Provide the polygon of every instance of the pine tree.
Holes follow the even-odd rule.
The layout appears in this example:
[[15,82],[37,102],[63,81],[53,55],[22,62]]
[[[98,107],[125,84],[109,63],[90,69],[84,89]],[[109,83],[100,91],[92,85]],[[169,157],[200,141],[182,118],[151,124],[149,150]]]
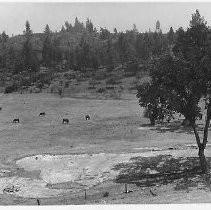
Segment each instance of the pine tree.
[[30,26],[29,21],[26,21],[24,34],[25,36],[26,41],[23,44],[22,54],[24,63],[25,70],[29,72],[34,72],[38,71],[39,65],[38,60],[36,56],[36,55],[33,50],[31,41],[33,34],[31,28],[30,30]]
[[52,33],[48,24],[45,26],[44,33],[46,35],[48,35]]
[[67,32],[71,32],[72,31],[72,27],[71,22],[70,24],[67,20],[65,23],[65,29]]
[[62,33],[66,31],[64,26],[62,26],[61,31]]
[[193,14],[192,13],[192,18],[190,22],[190,27],[192,27],[198,25],[202,25],[206,26],[207,22],[203,19],[205,18],[203,16],[202,18],[199,12],[199,10],[195,10],[197,11]]
[[105,28],[100,28],[100,38],[103,40],[109,39],[110,35],[110,31]]
[[112,70],[114,67],[114,55],[111,42],[111,39],[108,39],[107,46],[107,52],[106,50],[107,56],[106,55],[107,59],[107,63],[106,61],[107,67],[108,65],[110,70]]
[[123,68],[123,64],[128,61],[131,54],[130,53],[129,44],[126,38],[125,34],[121,33],[120,34],[118,38],[117,46],[119,54],[120,61],[122,65],[122,69]]
[[43,43],[43,47],[42,54],[43,64],[48,67],[50,67],[52,64],[53,55],[52,57],[53,52],[53,48],[51,40],[51,31],[48,25],[46,25],[44,32],[45,38]]
[[85,28],[84,27],[83,23],[80,22],[76,16],[74,26],[74,31],[77,32],[83,32]]
[[153,41],[152,48],[152,54],[158,56],[163,53],[166,48],[166,41],[165,43],[164,38],[161,31],[160,33],[154,32],[152,35],[153,40],[151,41]]
[[173,45],[172,44],[174,43],[175,37],[174,31],[172,27],[170,27],[170,29],[168,33],[167,32],[167,37],[169,44]]
[[136,35],[138,32],[138,28],[137,30],[136,24],[133,24],[133,29],[132,30]]
[[9,39],[9,37],[5,32],[4,30],[0,36],[1,50],[1,65],[4,69],[6,67],[7,53],[7,42]]
[[86,23],[86,29],[89,33],[93,33],[94,29],[93,31],[93,23],[91,22],[92,21],[87,18]]
[[24,32],[23,32],[26,38],[26,39],[30,39],[32,35],[32,32],[29,21],[27,20],[25,24],[25,28]]
[[157,20],[156,25],[156,31],[158,34],[161,30],[160,28],[160,24],[159,20]]
[[82,64],[83,72],[85,69],[85,68],[89,66],[90,62],[90,46],[86,40],[85,37],[82,37],[79,45],[81,49],[81,55],[83,59]]
[[146,60],[149,56],[149,49],[145,40],[147,35],[149,34],[145,33],[147,34],[141,34],[141,33],[137,35],[136,43],[135,46],[137,57],[141,59],[142,60]]
[[6,43],[9,39],[9,37],[5,32],[4,30],[1,35],[1,41],[2,43]]

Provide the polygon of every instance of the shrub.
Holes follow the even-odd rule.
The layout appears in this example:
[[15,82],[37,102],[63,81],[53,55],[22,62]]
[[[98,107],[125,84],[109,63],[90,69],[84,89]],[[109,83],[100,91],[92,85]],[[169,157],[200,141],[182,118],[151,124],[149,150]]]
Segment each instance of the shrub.
[[20,86],[26,86],[27,87],[31,85],[31,81],[28,79],[23,79],[20,84]]
[[94,79],[92,79],[89,81],[89,85],[93,87],[94,89],[95,87],[95,86],[97,83],[98,82]]
[[40,93],[41,91],[41,89],[37,87],[36,86],[33,90],[34,93]]
[[58,89],[58,93],[61,98],[63,93],[62,87],[59,87]]
[[106,91],[106,89],[104,88],[100,88],[96,91],[99,93],[102,93]]
[[11,93],[17,91],[18,87],[17,89],[17,85],[13,84],[14,85],[7,86],[4,91],[4,95],[5,94]]
[[42,89],[44,85],[43,83],[39,82],[36,84],[36,88]]

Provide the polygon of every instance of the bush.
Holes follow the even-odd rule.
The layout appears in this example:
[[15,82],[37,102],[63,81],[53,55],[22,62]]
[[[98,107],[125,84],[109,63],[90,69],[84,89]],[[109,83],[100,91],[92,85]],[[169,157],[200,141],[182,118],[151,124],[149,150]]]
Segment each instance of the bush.
[[28,79],[23,79],[21,82],[20,86],[26,86],[27,87],[31,85],[31,81]]
[[41,91],[41,89],[35,86],[33,86],[29,88],[29,92],[32,93],[40,93]]
[[17,85],[13,84],[14,85],[7,86],[4,91],[4,95],[5,94],[11,93],[17,91],[18,87],[17,89]]
[[94,89],[96,85],[100,83],[100,82],[94,79],[92,79],[89,81],[89,85],[93,87]]
[[96,91],[99,93],[102,93],[106,91],[106,89],[104,88],[100,88]]
[[36,84],[36,88],[42,89],[44,85],[43,83],[39,82]]
[[41,91],[41,89],[37,87],[36,86],[33,90],[34,93],[40,93]]

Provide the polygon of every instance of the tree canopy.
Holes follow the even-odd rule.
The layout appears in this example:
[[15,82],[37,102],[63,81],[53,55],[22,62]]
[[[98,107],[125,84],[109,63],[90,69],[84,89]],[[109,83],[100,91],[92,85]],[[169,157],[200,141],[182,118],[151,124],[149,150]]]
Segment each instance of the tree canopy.
[[[173,48],[173,53],[166,53],[152,59],[150,71],[151,81],[147,84],[143,84],[139,87],[137,96],[139,99],[140,106],[146,107],[153,113],[159,113],[154,116],[154,120],[160,117],[163,112],[158,110],[169,110],[169,112],[176,112],[185,116],[185,118],[189,120],[194,132],[199,150],[199,155],[202,168],[203,171],[207,171],[207,166],[206,159],[204,155],[204,150],[207,144],[208,130],[211,114],[211,91],[211,54],[210,30],[206,25],[204,18],[202,18],[197,10],[195,14],[193,14],[190,22],[190,26],[185,32],[183,29],[179,29],[174,47]],[[206,119],[204,129],[204,134],[202,140],[200,139],[196,121],[198,117],[202,114],[201,104],[200,102],[203,97],[206,101]]]

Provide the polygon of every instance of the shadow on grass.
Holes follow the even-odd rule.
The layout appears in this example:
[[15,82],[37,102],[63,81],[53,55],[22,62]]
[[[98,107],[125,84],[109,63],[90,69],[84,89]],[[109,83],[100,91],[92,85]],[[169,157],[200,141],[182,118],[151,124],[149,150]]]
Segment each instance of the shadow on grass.
[[[142,127],[151,127],[151,130],[154,130],[158,132],[158,133],[173,132],[180,133],[193,134],[193,130],[191,126],[182,126],[182,121],[184,120],[177,120],[169,123],[165,122],[161,124],[158,124],[154,126],[152,126],[149,124],[142,124]],[[203,124],[198,124],[197,130],[199,131],[203,131]]]
[[[125,183],[136,184],[137,186],[146,187],[161,185],[165,185],[167,184],[176,182],[177,184],[175,190],[182,188],[181,186],[189,187],[192,186],[198,186],[199,183],[203,183],[207,188],[211,189],[210,181],[210,177],[204,176],[201,172],[199,161],[197,157],[179,158],[175,158],[170,155],[161,155],[154,157],[135,157],[130,159],[132,160],[128,163],[121,163],[116,165],[112,170],[118,170],[120,172],[115,181],[118,183]],[[208,164],[211,162],[211,158],[207,158]]]

